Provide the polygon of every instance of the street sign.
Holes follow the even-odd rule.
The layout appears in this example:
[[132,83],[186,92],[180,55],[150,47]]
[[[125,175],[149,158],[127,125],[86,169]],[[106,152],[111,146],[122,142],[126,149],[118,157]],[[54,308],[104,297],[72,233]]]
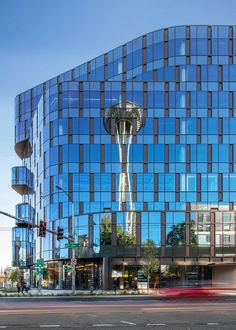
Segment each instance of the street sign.
[[145,275],[143,270],[141,269],[142,270],[138,270],[138,282],[147,282],[147,276]]
[[147,289],[147,276],[145,275],[143,270],[141,269],[139,270],[138,271],[138,280],[137,285],[138,289]]
[[78,248],[82,245],[75,243],[67,243],[66,245],[65,243],[65,248]]
[[71,271],[72,269],[73,268],[69,265],[65,265],[63,266],[65,271]]
[[36,262],[37,266],[42,265],[40,266],[44,266],[44,259],[37,259]]
[[76,265],[77,263],[77,259],[71,259],[71,265]]
[[43,268],[42,267],[38,267],[37,266],[36,271],[37,276],[41,277],[43,274]]
[[42,277],[43,276],[44,266],[44,259],[37,259],[36,262],[36,268],[35,266],[36,273],[38,277]]

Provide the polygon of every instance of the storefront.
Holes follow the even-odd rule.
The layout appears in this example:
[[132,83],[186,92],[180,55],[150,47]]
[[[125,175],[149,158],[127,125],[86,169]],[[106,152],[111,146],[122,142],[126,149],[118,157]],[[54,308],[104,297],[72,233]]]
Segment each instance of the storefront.
[[[206,287],[212,285],[212,266],[197,266],[193,265],[189,266],[167,265],[161,265],[160,272],[152,273],[149,280],[149,288],[157,288],[161,287],[165,288],[172,287]],[[113,264],[109,273],[108,284],[108,288],[115,290],[145,290],[148,286],[147,274],[141,265]],[[103,289],[103,267],[102,260],[79,260],[76,266],[76,290],[96,290]],[[46,289],[71,289],[72,273],[70,263],[69,261],[48,261],[50,262],[45,262],[42,283],[42,287]],[[37,286],[37,276],[34,268],[33,273],[33,286]]]
[[[71,266],[69,261],[49,261],[44,263],[44,268],[42,282],[42,287],[46,289],[71,289],[72,275],[72,271]],[[86,261],[79,261],[76,267],[76,290],[101,289],[102,287],[102,269],[101,262],[92,260]],[[37,286],[37,275],[34,267],[33,274],[33,286]]]

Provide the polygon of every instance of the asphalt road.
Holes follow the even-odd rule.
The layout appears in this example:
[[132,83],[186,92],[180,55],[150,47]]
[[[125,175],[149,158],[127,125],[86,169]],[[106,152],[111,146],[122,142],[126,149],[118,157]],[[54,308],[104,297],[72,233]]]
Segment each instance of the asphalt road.
[[138,297],[57,297],[53,298],[49,297],[35,298],[0,298],[0,329],[41,329],[45,328],[74,329],[102,329],[106,328],[117,329],[179,329],[183,330],[188,329],[236,329],[236,296],[230,297],[187,299],[160,299],[156,297]]

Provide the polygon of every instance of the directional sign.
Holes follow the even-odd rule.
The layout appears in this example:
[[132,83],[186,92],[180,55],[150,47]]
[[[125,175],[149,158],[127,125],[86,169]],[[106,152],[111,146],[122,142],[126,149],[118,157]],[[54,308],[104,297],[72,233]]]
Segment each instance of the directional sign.
[[66,245],[65,243],[65,248],[77,248],[81,246],[80,244],[74,243],[67,243]]
[[42,265],[36,265],[36,267],[34,268],[39,269],[43,269],[45,267]]
[[43,276],[44,266],[44,259],[37,259],[36,262],[36,268],[35,266],[36,273],[38,277],[42,277]]
[[63,266],[65,271],[71,271],[72,269],[72,267],[68,265],[65,265]]
[[37,276],[41,277],[43,274],[43,268],[39,267],[38,268],[37,266],[36,271]]
[[42,265],[40,266],[44,266],[44,259],[37,259],[36,262],[37,266]]

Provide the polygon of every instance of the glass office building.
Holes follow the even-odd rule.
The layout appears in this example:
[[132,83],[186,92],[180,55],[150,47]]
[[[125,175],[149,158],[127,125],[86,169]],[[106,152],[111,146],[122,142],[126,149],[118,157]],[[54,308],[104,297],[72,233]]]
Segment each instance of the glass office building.
[[[227,279],[228,285],[235,286],[236,278],[235,214],[236,208],[236,73],[236,26],[176,26],[155,31],[140,37],[18,95],[15,100],[15,151],[22,160],[22,165],[12,169],[12,186],[22,197],[22,202],[16,206],[16,215],[39,225],[40,220],[46,220],[48,229],[55,230],[60,226],[67,237],[72,231],[72,200],[75,207],[75,239],[79,246],[76,250],[76,287],[81,289],[89,287],[111,289],[114,278],[120,288],[137,287],[138,273],[145,261],[143,251],[148,241],[156,246],[161,266],[161,285],[201,283],[216,285]],[[13,264],[30,268],[32,283],[35,279],[35,260],[41,257],[45,260],[43,286],[50,288],[69,288],[71,284],[71,274],[70,267],[71,249],[65,248],[66,239],[58,241],[55,235],[47,234],[45,238],[39,238],[36,230],[18,222],[13,230]],[[57,189],[57,184],[69,194]]]

